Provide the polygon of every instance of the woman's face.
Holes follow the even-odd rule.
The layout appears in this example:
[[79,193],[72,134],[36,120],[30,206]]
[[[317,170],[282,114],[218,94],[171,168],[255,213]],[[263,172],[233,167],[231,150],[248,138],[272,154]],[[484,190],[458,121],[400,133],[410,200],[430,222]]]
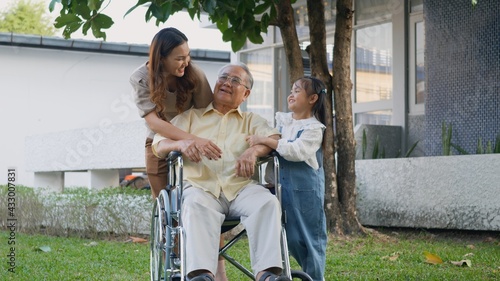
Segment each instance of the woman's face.
[[163,63],[164,67],[168,74],[179,77],[183,77],[185,69],[188,65],[191,59],[190,54],[190,50],[187,42],[184,43],[174,48],[168,56],[163,59]]

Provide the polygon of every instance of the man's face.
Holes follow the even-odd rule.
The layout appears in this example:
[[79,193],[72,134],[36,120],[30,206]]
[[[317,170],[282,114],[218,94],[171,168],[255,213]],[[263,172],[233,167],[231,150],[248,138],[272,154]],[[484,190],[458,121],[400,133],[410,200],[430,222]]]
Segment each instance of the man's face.
[[237,66],[228,66],[220,71],[214,90],[214,99],[216,107],[220,112],[222,108],[227,109],[227,110],[237,108],[240,104],[246,100],[250,93],[247,76],[245,71],[241,67]]

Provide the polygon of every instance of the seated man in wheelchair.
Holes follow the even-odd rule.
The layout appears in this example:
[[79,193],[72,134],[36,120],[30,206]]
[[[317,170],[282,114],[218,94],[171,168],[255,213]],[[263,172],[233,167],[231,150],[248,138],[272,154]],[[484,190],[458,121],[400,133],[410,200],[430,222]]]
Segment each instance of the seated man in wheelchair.
[[251,179],[257,158],[268,155],[271,151],[268,147],[261,145],[250,147],[245,140],[246,136],[254,134],[279,138],[279,132],[268,125],[267,121],[258,115],[240,110],[240,104],[246,100],[250,94],[254,79],[245,64],[229,64],[220,69],[214,90],[214,102],[204,109],[191,109],[170,120],[176,127],[198,136],[212,140],[223,150],[221,159],[213,160],[198,154],[197,150],[191,140],[175,141],[156,135],[152,145],[154,153],[159,157],[165,157],[170,151],[180,151],[187,160],[184,164],[185,179],[182,203],[182,220],[186,235],[186,270],[189,280],[212,281],[217,268],[219,238],[223,221],[227,217],[239,217],[247,232],[252,269],[258,281],[291,280],[282,273],[282,256],[280,242],[281,220],[281,207],[277,198],[267,189]]

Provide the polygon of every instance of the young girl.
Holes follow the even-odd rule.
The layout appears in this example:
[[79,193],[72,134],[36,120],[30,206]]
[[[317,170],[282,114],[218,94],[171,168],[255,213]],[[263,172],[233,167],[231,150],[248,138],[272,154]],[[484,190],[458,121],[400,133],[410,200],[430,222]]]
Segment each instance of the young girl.
[[326,113],[324,105],[326,93],[326,88],[323,82],[313,77],[303,77],[294,82],[291,92],[288,98],[288,106],[290,113],[276,112],[276,125],[282,135],[280,141],[254,135],[245,138],[250,145],[264,144],[274,149],[279,153],[280,167],[280,182],[282,186],[282,198],[283,210],[287,216],[286,228],[289,251],[305,272],[311,276],[314,281],[324,281],[327,237],[325,212],[323,208],[324,204],[325,181],[324,177],[322,147],[325,125]]

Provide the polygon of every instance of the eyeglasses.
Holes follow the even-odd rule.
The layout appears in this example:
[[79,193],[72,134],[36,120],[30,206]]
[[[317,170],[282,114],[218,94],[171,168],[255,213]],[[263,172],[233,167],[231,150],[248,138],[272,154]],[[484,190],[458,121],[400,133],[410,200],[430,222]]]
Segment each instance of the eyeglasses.
[[249,89],[250,88],[245,85],[244,85],[242,79],[238,77],[224,75],[218,76],[218,82],[220,83],[224,83],[229,80],[230,83],[232,87],[236,87],[240,85],[244,86],[247,89]]

